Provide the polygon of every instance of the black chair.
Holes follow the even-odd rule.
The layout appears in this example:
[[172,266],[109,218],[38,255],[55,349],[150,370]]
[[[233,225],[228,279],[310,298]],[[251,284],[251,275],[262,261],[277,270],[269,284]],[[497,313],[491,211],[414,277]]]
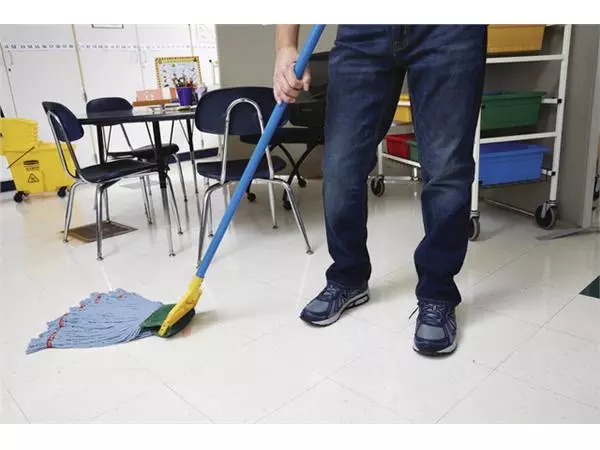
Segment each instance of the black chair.
[[[278,129],[270,143],[271,150],[279,148],[286,156],[292,166],[292,170],[288,178],[288,183],[292,183],[295,176],[300,187],[306,187],[306,182],[300,173],[300,167],[313,150],[320,145],[324,145],[324,136],[326,95],[328,83],[329,52],[314,53],[310,59],[311,75],[311,84],[309,92],[302,91],[295,103],[288,105],[288,120],[295,127],[287,127]],[[307,147],[298,160],[295,162],[285,144],[303,144]],[[241,136],[242,142],[255,145],[260,138],[260,134]],[[291,209],[291,205],[284,192],[283,204],[285,209]]]
[[[54,102],[43,102],[42,106],[47,116],[64,171],[75,180],[69,191],[65,220],[63,241],[67,242],[72,213],[74,198],[77,188],[83,184],[91,184],[96,186],[95,200],[97,241],[97,259],[102,261],[103,208],[106,208],[107,219],[110,223],[108,207],[107,189],[114,184],[124,178],[137,177],[142,177],[159,172],[156,162],[139,161],[131,158],[118,159],[101,164],[81,167],[74,151],[72,143],[84,137],[84,129],[73,113],[64,105]],[[65,143],[73,163],[74,171],[68,166],[61,143]],[[150,208],[147,192],[144,196],[145,207],[149,212]],[[175,197],[171,182],[167,175],[167,179],[173,201]],[[180,232],[181,226],[179,217],[176,213]]]
[[[201,258],[208,217],[210,213],[210,202],[212,193],[232,183],[240,180],[249,160],[245,159],[227,161],[228,136],[244,136],[263,132],[265,122],[271,114],[275,105],[272,89],[264,87],[238,87],[211,91],[202,96],[197,106],[195,117],[196,128],[202,132],[224,136],[222,161],[211,163],[198,163],[196,169],[200,175],[216,182],[207,189],[204,194],[198,254],[198,263]],[[274,200],[273,184],[282,185],[289,199],[299,228],[303,236],[308,254],[312,252],[294,195],[289,183],[274,176],[286,168],[286,162],[279,157],[271,155],[269,148],[256,170],[253,180],[259,180],[268,183],[270,205],[273,224],[273,228],[277,228]]]
[[[113,125],[108,126],[108,133],[105,139],[104,146],[107,156],[112,159],[118,159],[135,157],[140,160],[150,162],[156,161],[157,154],[147,122],[145,125],[151,144],[136,148],[133,148],[123,123],[115,124],[120,126],[129,150],[127,151],[110,151],[110,143]],[[88,101],[86,108],[87,114],[120,111],[133,111],[133,105],[126,99],[119,97],[103,97]],[[174,121],[171,124],[169,143],[161,144],[162,148],[177,162],[182,191],[184,196],[184,201],[188,201],[181,162],[177,155],[180,147],[172,142],[174,129]]]

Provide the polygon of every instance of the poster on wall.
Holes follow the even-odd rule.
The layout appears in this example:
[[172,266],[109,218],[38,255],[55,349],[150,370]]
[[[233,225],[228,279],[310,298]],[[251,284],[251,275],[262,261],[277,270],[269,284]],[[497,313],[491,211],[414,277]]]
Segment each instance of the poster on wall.
[[194,86],[202,86],[202,77],[200,67],[199,57],[195,56],[187,56],[185,57],[159,57],[155,59],[156,74],[157,80],[157,86],[160,88],[172,88],[176,87],[176,80],[184,79],[186,82],[191,81]]

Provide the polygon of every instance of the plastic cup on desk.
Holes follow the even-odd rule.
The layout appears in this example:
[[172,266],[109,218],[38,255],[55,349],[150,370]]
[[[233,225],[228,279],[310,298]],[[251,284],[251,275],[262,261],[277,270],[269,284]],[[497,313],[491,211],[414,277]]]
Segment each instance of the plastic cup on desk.
[[192,87],[177,87],[177,95],[181,106],[190,106],[192,105],[193,89]]

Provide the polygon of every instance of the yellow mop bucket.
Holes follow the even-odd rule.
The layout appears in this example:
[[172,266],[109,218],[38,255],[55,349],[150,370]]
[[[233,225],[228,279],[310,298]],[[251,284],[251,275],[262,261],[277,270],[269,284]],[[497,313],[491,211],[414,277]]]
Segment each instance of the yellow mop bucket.
[[[6,156],[17,192],[14,196],[15,202],[21,202],[24,196],[49,192],[57,192],[58,197],[65,197],[67,190],[75,181],[64,171],[55,143],[38,142],[38,123],[32,120],[13,118],[0,118],[0,155]],[[74,173],[74,166],[66,145],[62,144],[63,153],[69,169]]]

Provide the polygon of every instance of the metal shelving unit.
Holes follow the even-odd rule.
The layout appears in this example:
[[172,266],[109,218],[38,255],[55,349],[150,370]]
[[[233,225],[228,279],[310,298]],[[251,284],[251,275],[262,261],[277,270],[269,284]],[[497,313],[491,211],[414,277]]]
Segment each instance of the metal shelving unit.
[[[533,212],[525,211],[512,205],[496,201],[490,201],[492,204],[534,216],[538,225],[544,229],[552,229],[556,223],[557,217],[557,203],[558,181],[564,113],[564,101],[565,97],[571,34],[571,25],[564,25],[561,53],[557,54],[498,57],[491,57],[487,59],[487,64],[506,64],[560,61],[560,70],[557,97],[553,98],[544,98],[541,103],[557,107],[554,131],[481,138],[480,126],[481,114],[476,129],[473,153],[475,164],[475,181],[472,187],[471,222],[470,240],[476,240],[479,235],[480,228],[479,219],[479,191],[481,187],[479,183],[479,157],[481,144],[529,140],[554,139],[551,169],[542,169],[541,177],[545,177],[550,183],[550,190],[548,199]],[[371,189],[375,195],[380,196],[385,192],[385,182],[389,181],[394,182],[418,179],[419,162],[390,155],[384,151],[384,146],[382,141],[378,147],[378,175],[371,180]],[[413,167],[412,177],[385,177],[383,171],[383,160],[389,160]],[[410,129],[410,125],[393,124],[392,128],[398,127]],[[400,101],[398,106],[410,106],[410,103]],[[539,178],[531,183],[540,183]]]

